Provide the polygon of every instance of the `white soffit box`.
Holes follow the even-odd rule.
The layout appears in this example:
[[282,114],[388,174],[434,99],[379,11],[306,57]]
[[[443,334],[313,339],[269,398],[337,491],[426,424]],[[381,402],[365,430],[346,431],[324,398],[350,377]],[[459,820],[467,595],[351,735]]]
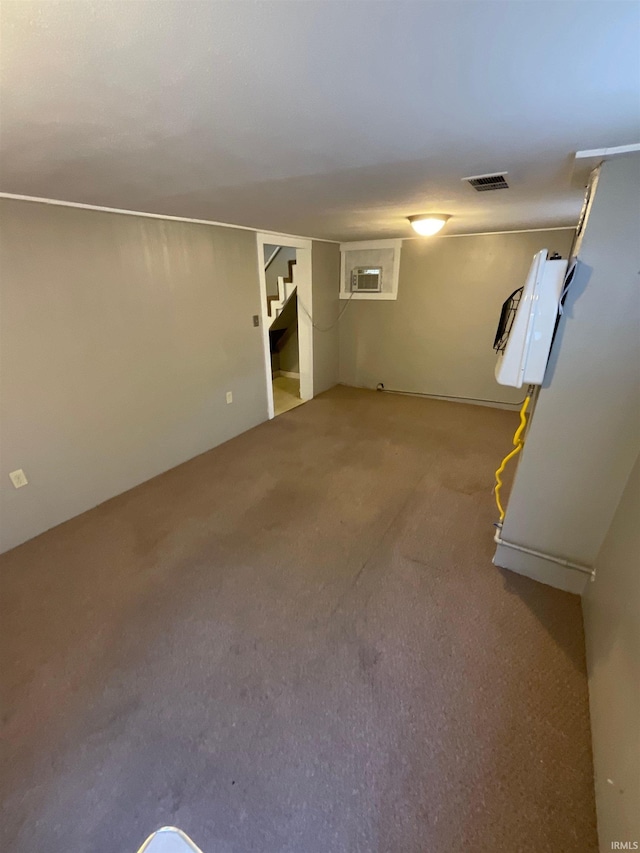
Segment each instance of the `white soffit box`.
[[[340,299],[369,300],[397,300],[399,272],[402,239],[387,239],[382,240],[341,243],[340,248],[341,256]],[[373,291],[358,291],[352,288],[352,278],[356,270],[366,270],[364,269],[381,270],[379,290]]]

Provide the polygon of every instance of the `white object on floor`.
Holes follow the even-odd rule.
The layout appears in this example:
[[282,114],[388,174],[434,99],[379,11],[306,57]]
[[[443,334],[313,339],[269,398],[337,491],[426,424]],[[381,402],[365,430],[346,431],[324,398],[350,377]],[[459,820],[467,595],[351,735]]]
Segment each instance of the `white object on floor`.
[[178,828],[166,826],[161,828],[155,832],[147,839],[137,853],[203,853],[188,836]]

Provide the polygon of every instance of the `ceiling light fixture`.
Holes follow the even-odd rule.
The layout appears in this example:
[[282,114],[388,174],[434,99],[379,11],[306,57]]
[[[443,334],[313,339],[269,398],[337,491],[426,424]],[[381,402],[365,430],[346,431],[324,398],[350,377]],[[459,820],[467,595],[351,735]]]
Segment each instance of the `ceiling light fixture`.
[[410,223],[415,232],[421,236],[432,236],[440,231],[451,217],[446,214],[430,214],[421,214],[408,217]]

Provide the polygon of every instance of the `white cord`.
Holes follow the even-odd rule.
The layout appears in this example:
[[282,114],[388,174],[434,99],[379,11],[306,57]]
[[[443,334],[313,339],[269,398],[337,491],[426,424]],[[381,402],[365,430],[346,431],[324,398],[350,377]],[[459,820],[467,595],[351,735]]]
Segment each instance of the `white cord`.
[[303,311],[311,322],[312,327],[317,330],[325,333],[335,327],[348,307],[351,301],[355,291],[352,291],[345,306],[343,307],[335,321],[329,326],[325,328],[319,326],[314,323],[311,315],[300,298],[298,294],[297,295],[298,304],[299,304]]

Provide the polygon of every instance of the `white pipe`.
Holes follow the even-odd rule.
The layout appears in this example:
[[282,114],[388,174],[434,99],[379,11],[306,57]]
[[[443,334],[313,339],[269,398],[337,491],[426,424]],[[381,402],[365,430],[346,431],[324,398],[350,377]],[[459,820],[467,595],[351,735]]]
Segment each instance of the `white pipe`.
[[575,155],[575,159],[585,159],[597,157],[609,157],[627,153],[640,151],[640,143],[633,143],[626,145],[596,149],[577,151]]
[[500,535],[500,531],[498,528],[494,537],[494,541],[498,544],[516,551],[528,554],[580,572],[589,575],[593,581],[595,578],[595,570],[580,564],[574,563],[566,559],[544,553],[530,548],[506,541]]

